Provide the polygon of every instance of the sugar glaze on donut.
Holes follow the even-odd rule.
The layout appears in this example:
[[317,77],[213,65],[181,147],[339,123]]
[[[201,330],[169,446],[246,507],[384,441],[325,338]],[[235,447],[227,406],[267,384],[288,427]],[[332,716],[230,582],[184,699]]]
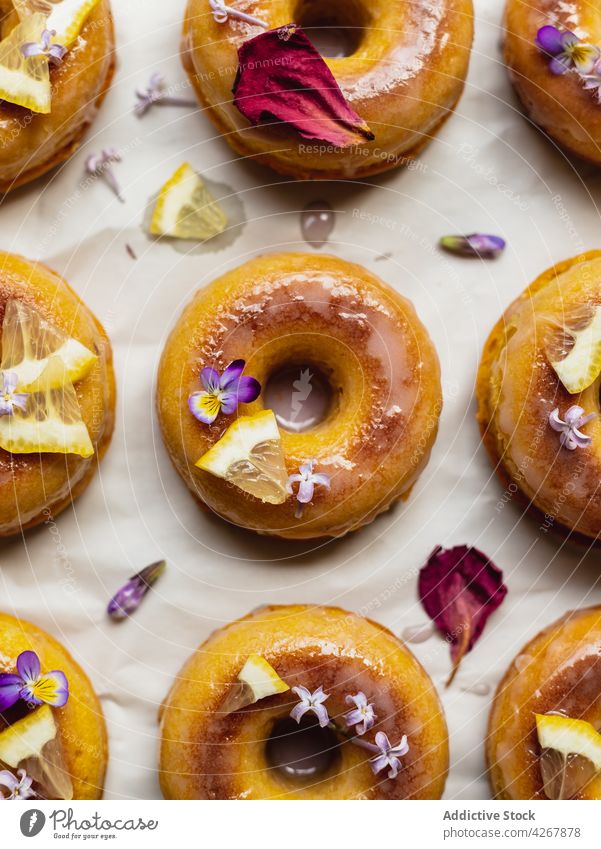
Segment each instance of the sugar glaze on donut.
[[[175,467],[193,493],[214,512],[236,524],[256,531],[291,538],[338,536],[365,525],[400,498],[406,497],[427,461],[436,435],[442,402],[438,358],[427,333],[409,302],[361,267],[333,257],[298,254],[282,254],[258,258],[233,271],[201,290],[183,313],[168,340],[160,362],[158,382],[158,411],[163,437]],[[248,371],[264,386],[277,370],[293,365],[313,367],[325,376],[332,390],[328,416],[308,432],[281,432],[288,474],[296,473],[301,464],[313,458],[331,479],[331,490],[316,491],[313,503],[300,520],[295,518],[294,498],[280,505],[266,504],[195,466],[196,462],[223,434],[232,417],[220,417],[210,426],[199,423],[190,413],[186,399],[199,387],[200,368],[210,365],[221,371],[234,359],[245,359]],[[264,409],[265,393],[243,410],[250,415]]]

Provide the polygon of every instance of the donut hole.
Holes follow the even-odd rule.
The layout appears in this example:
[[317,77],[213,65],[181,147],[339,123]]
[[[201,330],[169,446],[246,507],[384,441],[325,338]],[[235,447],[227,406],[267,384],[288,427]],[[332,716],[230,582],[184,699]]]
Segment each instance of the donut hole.
[[328,417],[333,407],[334,392],[330,382],[322,370],[310,364],[287,364],[271,373],[266,383],[264,393],[265,408],[273,410],[279,426],[288,432],[301,433],[313,429]]
[[265,755],[269,767],[288,780],[300,784],[309,783],[333,773],[338,769],[341,758],[339,741],[335,732],[328,727],[322,728],[314,717],[305,716],[299,724],[288,716],[275,721],[271,734],[266,743]]
[[363,3],[355,0],[334,0],[326,4],[321,0],[302,0],[296,7],[294,20],[302,27],[321,55],[330,58],[339,58],[351,56],[358,51],[364,39],[370,16]]

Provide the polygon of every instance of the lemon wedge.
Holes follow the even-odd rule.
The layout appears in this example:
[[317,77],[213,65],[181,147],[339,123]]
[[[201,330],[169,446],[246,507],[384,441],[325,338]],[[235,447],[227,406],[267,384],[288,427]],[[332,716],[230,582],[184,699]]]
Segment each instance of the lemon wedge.
[[238,676],[238,680],[249,687],[253,697],[253,702],[270,696],[288,691],[290,687],[277,673],[264,657],[254,654],[249,656]]
[[13,454],[46,453],[75,454],[85,458],[93,455],[94,449],[86,426],[83,420],[73,385],[67,378],[65,367],[60,358],[53,356],[49,360],[46,368],[35,384],[26,400],[25,411],[15,407],[12,415],[0,415],[0,447]]
[[591,321],[582,329],[576,330],[566,329],[566,334],[574,339],[573,346],[565,358],[559,360],[551,361],[552,366],[562,383],[570,394],[577,394],[583,391],[593,383],[601,372],[601,306],[596,306]]
[[[97,358],[95,354],[75,339],[68,337],[40,316],[38,312],[22,302],[15,299],[7,301],[2,328],[2,357],[0,363],[0,370],[13,372],[18,375],[18,391],[30,391],[47,367],[51,356],[56,356],[61,360],[65,368],[64,378],[71,383],[75,383],[87,375]],[[52,373],[58,376],[59,372],[55,369]]]
[[25,58],[20,49],[27,42],[40,42],[42,32],[46,27],[46,15],[36,12],[24,18],[0,43],[0,98],[38,113],[48,114],[51,109],[51,91],[48,58],[42,54]]
[[227,217],[200,177],[188,163],[183,163],[160,190],[150,223],[150,234],[160,236],[168,236],[182,239],[207,240],[223,232],[227,225]]
[[280,504],[285,502],[289,496],[287,489],[288,478],[279,430],[273,410],[265,410],[252,416],[240,416],[226,431],[219,441],[197,461],[196,466],[203,470],[232,483],[242,490],[267,503]]
[[11,725],[0,733],[0,761],[13,769],[22,768],[38,785],[44,797],[68,800],[73,798],[73,787],[69,774],[65,768],[57,727],[50,707],[43,705]]
[[53,4],[47,22],[47,30],[54,30],[57,34],[52,38],[53,42],[68,48],[77,38],[89,14],[98,4],[100,0],[61,0],[61,2]]
[[240,710],[265,698],[288,691],[290,687],[277,673],[264,657],[254,654],[249,656],[238,675],[237,680],[231,687],[220,709],[225,713],[229,713]]
[[[88,16],[100,0],[54,0],[46,3],[48,7],[46,29],[55,31],[56,35],[52,38],[53,42],[68,48],[77,38]],[[13,0],[13,4],[20,19],[24,20],[40,9],[40,2],[35,0]]]
[[33,756],[38,756],[46,744],[55,738],[57,730],[51,710],[48,706],[43,706],[38,709],[29,713],[22,719],[8,726],[0,735],[0,761],[15,769],[24,760]]
[[601,771],[601,736],[590,723],[586,721],[553,714],[546,715],[536,714],[537,733],[539,742],[543,749],[553,749],[566,757],[570,755],[578,755],[590,761],[597,771]]

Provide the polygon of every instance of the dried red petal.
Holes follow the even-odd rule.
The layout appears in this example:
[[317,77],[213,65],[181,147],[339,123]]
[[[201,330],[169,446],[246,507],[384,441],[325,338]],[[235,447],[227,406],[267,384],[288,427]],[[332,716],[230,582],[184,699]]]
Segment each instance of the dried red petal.
[[324,141],[341,148],[373,139],[373,135],[368,126],[349,105],[328,66],[304,32],[293,25],[267,31],[243,43],[239,50],[239,68],[233,90],[235,107],[255,126],[263,122],[283,122],[295,128],[303,138]]
[[419,572],[418,591],[422,605],[439,630],[450,643],[453,668],[446,686],[451,683],[464,655],[471,650],[482,633],[488,617],[501,605],[508,591],[503,581],[503,573],[478,549],[466,546],[459,546],[446,550],[438,546],[429,557],[427,563]]

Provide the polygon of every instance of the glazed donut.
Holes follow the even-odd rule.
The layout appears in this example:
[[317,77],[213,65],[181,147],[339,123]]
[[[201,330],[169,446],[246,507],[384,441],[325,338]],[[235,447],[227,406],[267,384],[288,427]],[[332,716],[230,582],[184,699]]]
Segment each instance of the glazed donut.
[[89,456],[58,453],[10,453],[0,447],[0,536],[8,536],[53,518],[85,490],[109,444],[114,426],[115,398],[115,384],[110,343],[101,325],[63,279],[45,266],[8,253],[0,253],[0,328],[3,321],[7,304],[16,301],[31,309],[66,336],[80,343],[97,357],[83,378],[74,384],[77,400],[94,452]]
[[[163,437],[173,463],[193,494],[212,511],[237,525],[263,533],[296,539],[337,536],[365,525],[400,498],[405,498],[427,461],[436,435],[442,402],[438,358],[427,333],[410,303],[363,268],[331,256],[297,254],[269,255],[252,260],[198,292],[179,319],[166,344],[159,366],[157,404]],[[241,491],[237,486],[194,465],[222,437],[233,417],[220,414],[211,426],[197,422],[188,407],[190,395],[200,388],[199,376],[203,367],[223,368],[238,359],[246,360],[246,369],[265,389],[272,376],[288,368],[308,369],[323,375],[331,393],[325,417],[303,432],[279,429],[287,474],[296,474],[302,465],[315,460],[315,471],[330,476],[331,487],[316,487],[311,504],[298,519],[293,496],[280,503],[269,503]],[[266,409],[265,390],[256,401],[244,406],[244,413],[255,414]]]
[[[166,799],[353,799],[440,799],[448,770],[448,736],[442,709],[431,679],[403,643],[384,627],[336,607],[267,606],[215,632],[186,662],[161,709],[160,783]],[[251,656],[259,655],[279,675],[280,693],[265,697],[246,707],[231,712],[228,707],[240,671]],[[374,750],[360,744],[370,743],[378,732],[383,732],[392,746],[407,735],[408,751],[401,757],[397,775],[391,779],[386,768],[376,772],[369,762]],[[310,711],[296,723],[289,715],[298,698],[295,685],[314,693],[322,686],[330,725],[319,726]],[[376,712],[374,723],[352,744],[344,730],[350,727],[343,718],[359,691]],[[281,747],[286,738],[299,745],[296,753]]]
[[[569,392],[555,370],[557,363],[570,347],[579,329],[597,326],[596,311],[601,302],[601,252],[594,251],[557,264],[543,273],[513,302],[493,329],[485,345],[477,380],[478,418],[485,446],[510,498],[518,494],[527,505],[538,508],[542,531],[547,532],[552,528],[573,531],[595,540],[601,531],[601,428],[599,391],[601,380],[592,372],[592,381],[580,392]],[[557,415],[563,422],[570,409],[581,407],[584,417],[596,415],[582,427],[585,444],[570,450],[563,443],[568,433],[557,432],[552,423]],[[587,354],[596,346],[588,344]]]
[[597,164],[601,164],[601,109],[592,93],[583,87],[583,80],[573,72],[555,76],[549,69],[549,58],[536,43],[537,32],[544,26],[553,26],[563,31],[573,31],[585,41],[601,45],[601,20],[596,4],[582,0],[575,0],[568,4],[550,0],[507,0],[506,12],[504,56],[513,85],[529,117],[563,148]]
[[[21,652],[34,651],[39,658],[42,674],[57,669],[66,676],[69,694],[65,706],[49,708],[45,705],[32,712],[26,703],[20,700],[11,708],[0,714],[0,770],[10,769],[13,774],[17,774],[17,767],[2,760],[10,749],[6,744],[7,734],[14,732],[21,743],[31,739],[31,725],[25,733],[22,720],[38,719],[38,709],[49,713],[56,726],[61,753],[62,769],[70,778],[73,793],[69,798],[95,800],[102,798],[108,755],[107,733],[101,705],[87,676],[60,643],[44,631],[28,622],[0,613],[0,672],[16,674],[16,663]],[[40,788],[34,783],[33,790],[39,792]],[[51,795],[50,798],[68,798]],[[32,736],[39,739],[39,733]],[[6,789],[0,786],[0,793]]]
[[294,22],[309,28],[323,26],[347,28],[356,43],[352,55],[326,60],[348,103],[376,135],[374,140],[344,149],[318,142],[306,142],[290,128],[274,127],[252,128],[231,101],[238,64],[237,51],[245,41],[263,32],[262,28],[231,17],[223,24],[213,18],[208,0],[189,0],[185,18],[182,48],[183,63],[203,108],[234,150],[242,156],[254,158],[281,173],[302,179],[329,178],[359,178],[388,170],[410,161],[429,142],[453,111],[462,92],[468,66],[473,30],[472,0],[416,0],[408,5],[404,0],[357,0],[324,4],[315,0],[264,2],[260,0],[236,0],[234,7],[255,16],[274,29]]
[[[115,66],[113,22],[109,0],[101,0],[91,11],[83,25],[79,35],[58,66],[51,67],[52,103],[51,112],[47,114],[36,113],[7,101],[0,101],[0,192],[6,192],[35,179],[69,158],[79,145],[87,129],[93,122],[111,82]],[[0,0],[0,14],[12,11],[12,0]]]
[[[511,664],[497,690],[490,717],[486,748],[490,780],[495,798],[522,800],[556,798],[542,779],[549,761],[547,752],[542,751],[538,736],[536,716],[557,716],[586,721],[598,730],[601,725],[601,702],[599,698],[601,677],[601,658],[598,651],[601,640],[601,606],[571,612],[539,634],[525,646]],[[582,777],[576,773],[566,785],[564,798],[601,799],[601,772],[582,787]],[[581,765],[574,763],[576,770]]]

